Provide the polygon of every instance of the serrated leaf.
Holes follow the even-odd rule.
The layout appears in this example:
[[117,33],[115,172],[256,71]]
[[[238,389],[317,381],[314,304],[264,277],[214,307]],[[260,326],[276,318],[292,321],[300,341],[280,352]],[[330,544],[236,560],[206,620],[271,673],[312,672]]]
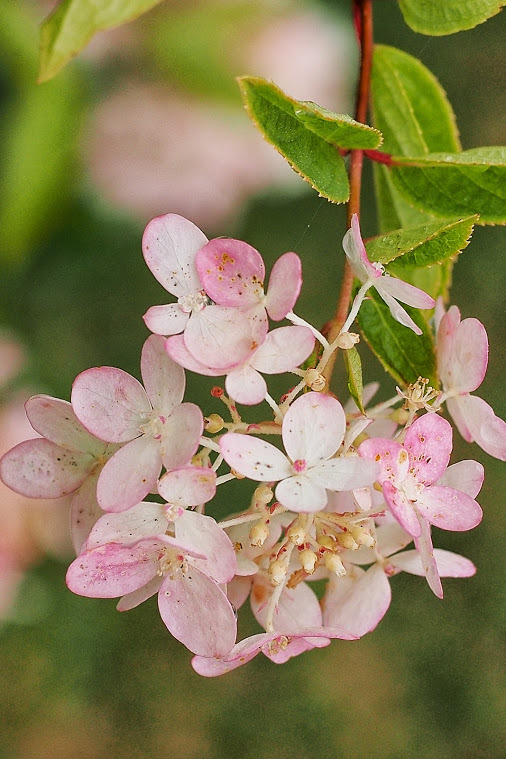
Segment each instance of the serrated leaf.
[[96,32],[112,28],[133,20],[161,2],[161,0],[109,0],[101,2],[94,0],[63,0],[41,26],[41,36],[39,82],[43,82],[52,78],[67,62],[84,48]]
[[351,349],[343,351],[348,377],[348,387],[351,395],[357,406],[362,413],[365,413],[363,402],[363,387],[362,366],[359,352],[354,346]]
[[271,143],[287,161],[319,194],[336,203],[345,202],[349,196],[349,184],[343,159],[338,152],[337,147],[352,148],[381,143],[381,136],[376,130],[354,121],[349,116],[333,114],[315,104],[293,100],[273,84],[256,77],[240,77],[238,81],[248,114],[267,141]]
[[500,0],[399,0],[399,4],[406,23],[415,31],[423,34],[437,36],[447,35],[473,28],[499,12],[505,3]]
[[397,383],[404,386],[416,382],[420,376],[429,379],[431,385],[436,386],[436,361],[433,341],[427,321],[419,310],[404,306],[409,315],[422,330],[422,334],[418,336],[410,329],[400,324],[393,319],[387,306],[373,290],[370,297],[363,302],[358,315],[358,322],[364,338],[383,366]]
[[391,169],[392,181],[399,192],[417,207],[439,216],[468,216],[479,213],[479,224],[506,224],[506,148],[496,146],[479,148],[457,153],[432,153],[415,157],[394,156],[395,163],[403,166]]
[[414,268],[419,268],[441,263],[457,254],[468,245],[473,229],[478,217],[474,215],[467,218],[425,223],[412,228],[399,229],[384,235],[373,238],[366,243],[366,249],[370,260],[384,264],[392,264],[388,269],[399,271]]

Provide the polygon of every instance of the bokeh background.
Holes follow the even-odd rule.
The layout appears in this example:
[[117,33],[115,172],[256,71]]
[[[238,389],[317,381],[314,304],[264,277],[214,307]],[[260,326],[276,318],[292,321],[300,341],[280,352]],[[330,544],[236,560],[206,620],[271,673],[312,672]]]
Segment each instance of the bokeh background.
[[[296,250],[303,259],[304,285],[297,311],[318,326],[332,315],[340,278],[345,211],[320,199],[261,141],[243,111],[233,77],[241,74],[266,75],[297,99],[311,99],[334,111],[352,113],[357,59],[348,0],[171,0],[132,24],[95,38],[86,51],[51,82],[37,87],[37,23],[55,3],[3,0],[0,11],[0,453],[30,435],[21,404],[31,392],[44,392],[68,399],[73,378],[85,368],[102,364],[118,366],[138,376],[140,348],[147,335],[141,316],[150,305],[166,302],[166,295],[142,262],[140,243],[143,226],[152,216],[169,211],[185,214],[211,235],[237,236],[258,247],[269,264],[285,250]],[[456,437],[455,460],[472,456],[485,464],[487,476],[480,500],[486,513],[482,525],[468,534],[436,534],[436,544],[471,557],[479,570],[470,580],[445,580],[445,601],[436,600],[422,579],[402,574],[393,580],[393,606],[375,632],[356,643],[337,642],[278,667],[260,656],[245,667],[216,680],[201,679],[190,669],[190,654],[168,635],[153,601],[120,615],[112,602],[73,597],[64,584],[69,552],[66,503],[29,502],[0,487],[0,617],[1,759],[123,759],[180,758],[305,759],[312,756],[379,759],[499,759],[504,756],[503,595],[504,490],[500,464]],[[439,77],[455,109],[464,148],[501,143],[501,116],[504,112],[504,23],[501,15],[469,32],[444,38],[423,37],[408,30],[394,0],[374,2],[376,40],[399,47],[419,57]],[[453,298],[465,316],[478,316],[487,326],[491,348],[490,368],[480,393],[505,417],[503,362],[505,281],[500,229],[480,227],[455,268]],[[367,236],[377,232],[369,172],[365,175],[362,225]],[[382,377],[382,398],[391,395],[394,385],[372,359],[365,360],[365,380]],[[187,396],[213,411],[207,385],[191,377]],[[222,513],[241,510],[241,491],[233,483],[222,498]],[[240,624],[242,637],[258,630],[248,613]],[[335,390],[344,394],[344,375],[339,369]]]

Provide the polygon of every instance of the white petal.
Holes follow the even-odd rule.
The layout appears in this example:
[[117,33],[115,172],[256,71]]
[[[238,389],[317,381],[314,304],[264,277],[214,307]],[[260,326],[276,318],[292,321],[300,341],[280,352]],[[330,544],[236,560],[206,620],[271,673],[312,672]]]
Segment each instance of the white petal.
[[328,395],[312,392],[301,396],[292,403],[284,418],[282,428],[282,436],[286,451],[291,461],[304,460],[308,466],[330,457],[336,452],[343,440],[346,424],[344,412],[340,402]]
[[226,433],[220,440],[220,448],[225,461],[234,469],[250,479],[257,481],[274,482],[290,476],[292,472],[289,461],[281,451],[271,444],[252,436],[235,433]]

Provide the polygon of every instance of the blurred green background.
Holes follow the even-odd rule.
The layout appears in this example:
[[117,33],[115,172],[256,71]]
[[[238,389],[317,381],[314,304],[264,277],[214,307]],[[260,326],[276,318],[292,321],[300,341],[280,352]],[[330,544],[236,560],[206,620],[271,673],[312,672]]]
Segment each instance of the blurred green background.
[[[166,294],[143,264],[139,241],[146,221],[158,213],[191,209],[207,235],[238,236],[259,248],[269,266],[283,251],[296,249],[304,263],[304,287],[296,312],[319,326],[333,313],[342,264],[340,241],[345,230],[345,210],[316,197],[298,177],[293,181],[264,152],[254,153],[251,167],[231,159],[237,143],[243,153],[254,130],[242,110],[232,76],[270,73],[253,67],[259,60],[288,77],[301,66],[300,92],[270,76],[296,98],[319,100],[315,92],[329,93],[329,109],[351,112],[356,61],[348,2],[182,2],[167,2],[133,24],[101,38],[51,82],[36,87],[37,23],[52,3],[4,1],[0,9],[0,271],[0,327],[22,342],[28,358],[23,374],[0,395],[4,403],[24,387],[68,399],[73,377],[89,366],[112,364],[138,376],[139,351],[148,333],[140,317],[150,305],[166,302]],[[117,614],[114,602],[75,597],[65,588],[66,557],[42,555],[26,572],[15,601],[0,629],[0,679],[3,719],[1,759],[147,759],[152,757],[276,759],[304,759],[312,756],[379,759],[500,759],[504,754],[502,545],[505,523],[500,464],[456,437],[454,460],[474,457],[486,466],[486,480],[480,499],[485,515],[482,525],[467,534],[435,534],[436,545],[467,555],[479,568],[474,579],[445,581],[445,600],[436,600],[422,579],[402,574],[393,580],[393,604],[377,630],[357,643],[337,642],[278,667],[260,656],[245,667],[216,680],[201,679],[190,669],[191,654],[169,637],[153,600],[126,614]],[[407,29],[394,0],[375,1],[375,40],[400,47],[421,59],[440,79],[457,114],[464,148],[501,143],[500,117],[504,112],[504,26],[501,14],[473,30],[445,38],[422,37]],[[489,373],[479,392],[504,418],[503,363],[505,281],[500,228],[478,228],[454,271],[453,299],[465,316],[476,316],[487,325],[491,349]],[[376,232],[370,173],[365,174],[362,225],[366,236]],[[187,397],[212,411],[209,384],[189,377]],[[382,380],[382,398],[392,394],[393,384],[372,359],[365,360],[365,380]],[[241,510],[241,490],[230,486],[218,507],[225,513]],[[202,115],[219,119],[196,129],[182,158],[180,146]],[[246,611],[241,622],[241,637],[259,630]],[[213,137],[222,127],[233,130],[213,153]],[[201,186],[183,178],[192,171],[210,176]],[[335,388],[344,395],[345,379],[340,367]],[[335,43],[338,57],[321,53]]]

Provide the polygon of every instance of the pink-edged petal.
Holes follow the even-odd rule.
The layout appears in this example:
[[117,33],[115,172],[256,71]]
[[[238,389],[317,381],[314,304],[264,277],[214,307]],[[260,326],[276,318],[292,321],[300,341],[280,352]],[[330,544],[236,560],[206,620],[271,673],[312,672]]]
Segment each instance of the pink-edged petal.
[[448,465],[452,448],[452,428],[448,421],[436,414],[430,413],[418,419],[409,427],[405,437],[404,446],[409,455],[410,465],[410,471],[414,469],[414,475],[417,481],[429,486],[442,476]]
[[358,452],[360,456],[376,462],[379,467],[379,473],[378,478],[379,482],[389,481],[392,482],[402,482],[405,478],[408,472],[409,466],[409,460],[402,446],[398,442],[383,438],[371,438],[362,442],[358,448]]
[[301,396],[292,403],[284,418],[282,428],[282,437],[286,452],[292,461],[303,460],[308,467],[331,456],[336,452],[343,440],[346,426],[345,414],[341,405],[336,399],[330,396],[314,392],[310,392]]
[[117,610],[121,612],[130,610],[135,608],[146,600],[158,593],[163,582],[163,577],[159,576],[155,576],[139,589],[125,595],[121,597],[116,607]]
[[178,303],[150,307],[147,312],[143,315],[143,319],[148,329],[156,335],[176,335],[184,331],[189,319],[189,313],[184,312]]
[[262,650],[262,646],[280,637],[279,633],[260,633],[244,639],[235,645],[226,655],[221,658],[215,658],[199,656],[192,657],[192,667],[197,673],[206,677],[212,677],[227,673],[248,662],[256,656]]
[[401,280],[390,276],[386,275],[381,278],[381,282],[375,285],[378,290],[380,286],[383,293],[387,293],[395,299],[400,301],[410,306],[421,309],[430,309],[435,306],[435,302],[433,298],[421,289]]
[[176,214],[168,214],[154,218],[148,225],[144,232],[142,243],[143,254],[147,265],[155,277],[165,289],[178,297],[201,289],[201,285],[195,265],[195,256],[198,250],[207,243],[207,238],[192,222]]
[[[436,596],[441,599],[443,598],[443,590],[437,565],[434,554],[430,525],[425,518],[419,516],[421,528],[421,535],[415,541],[416,552],[419,552],[424,576],[426,577],[429,587]],[[395,557],[392,557],[392,563],[395,567]]]
[[175,532],[176,538],[186,545],[190,546],[206,555],[206,559],[191,559],[191,563],[217,583],[226,583],[233,578],[237,569],[237,560],[233,544],[228,536],[212,517],[189,511],[185,511],[175,522]]
[[[462,556],[446,550],[440,549],[433,550],[435,560],[440,577],[464,578],[473,576],[476,572],[476,567],[470,560]],[[400,569],[414,575],[421,576],[425,575],[424,567],[418,551],[411,550],[402,553],[392,558],[392,563]]]
[[252,342],[251,343],[251,349],[252,351],[262,344],[268,332],[269,325],[266,311],[262,301],[261,302],[241,312],[248,320],[250,326]]
[[97,598],[112,598],[121,596],[139,589],[155,576],[159,565],[160,542],[156,540],[145,540],[130,546],[111,543],[83,553],[74,560],[67,571],[66,582],[70,590],[79,595]]
[[237,610],[243,605],[249,596],[252,585],[252,576],[241,576],[237,575],[227,584],[227,596],[233,607]]
[[91,455],[65,449],[45,439],[39,438],[32,440],[24,441],[13,448],[4,455],[0,461],[0,477],[7,486],[16,492],[31,498],[42,498],[49,499],[58,498],[73,492],[82,485],[94,465],[95,461]]
[[268,374],[274,374],[287,372],[298,366],[309,357],[314,347],[315,339],[310,330],[302,326],[288,326],[275,329],[268,333],[263,343],[255,352],[250,360],[250,364],[259,371]]
[[25,405],[26,414],[34,430],[47,439],[56,444],[65,448],[90,454],[96,456],[101,456],[106,448],[104,442],[91,435],[83,426],[76,416],[69,402],[43,395],[37,395],[29,399]]
[[220,305],[244,309],[256,304],[264,296],[263,285],[265,274],[265,267],[261,256],[257,250],[247,243],[239,240],[224,238],[216,238],[207,243],[198,253],[196,259],[196,265],[204,289],[211,299]]
[[250,323],[246,315],[237,309],[216,305],[212,305],[192,314],[184,334],[185,345],[191,354],[200,362],[213,368],[224,369],[235,366],[246,358],[256,346],[253,341]]
[[262,653],[273,662],[277,664],[281,664],[285,663],[290,659],[314,648],[323,648],[331,643],[330,639],[321,637],[317,638],[316,637],[310,638],[301,637],[293,638],[289,638],[286,644],[284,640],[277,645],[274,640],[270,645],[265,645],[262,649]]
[[79,554],[88,538],[93,526],[104,513],[98,504],[96,497],[97,483],[100,470],[96,469],[75,492],[72,498],[71,506],[70,523],[72,541],[76,554]]
[[463,460],[448,467],[442,476],[437,481],[435,484],[456,489],[466,493],[472,498],[476,497],[480,491],[484,480],[484,468],[482,464],[473,460]]
[[323,621],[325,625],[333,627],[341,627],[361,637],[375,628],[388,609],[391,599],[391,591],[388,579],[380,566],[375,565],[365,572],[355,567],[350,568],[346,577],[331,577],[324,599]]
[[210,501],[216,493],[216,472],[202,467],[187,467],[173,470],[165,473],[159,481],[158,486],[158,493],[172,506],[183,508],[192,508]]
[[472,392],[481,385],[486,372],[488,361],[488,340],[485,328],[481,322],[474,318],[466,318],[458,326],[451,342],[451,352],[446,362],[443,355],[443,372],[441,376],[445,389],[452,389],[462,393]]
[[383,277],[376,285],[376,289],[377,291],[388,307],[393,318],[402,325],[412,330],[418,336],[422,334],[422,330],[420,328],[413,320],[402,306],[385,290],[380,286],[383,281]]
[[455,531],[465,531],[476,527],[481,521],[483,515],[479,504],[467,494],[452,488],[434,485],[425,489],[420,495],[416,503],[416,509],[432,524],[443,529]]
[[292,473],[289,461],[281,451],[271,444],[255,437],[236,433],[227,433],[221,437],[220,442],[221,452],[226,462],[234,469],[248,478],[256,481],[273,482],[289,477]]
[[225,594],[214,581],[194,567],[190,567],[186,573],[166,578],[160,590],[158,598],[159,610],[163,621],[173,636],[195,654],[207,657],[218,657],[226,655],[234,645],[237,627],[234,611]]
[[113,512],[123,511],[141,502],[147,494],[156,488],[156,484],[161,468],[160,443],[150,436],[144,435],[128,443],[115,453],[105,465],[100,475],[97,486],[97,499],[100,506],[104,511]]
[[[274,629],[283,633],[298,632],[301,628],[312,627],[318,627],[322,625],[322,613],[317,597],[308,585],[302,581],[294,588],[284,588],[279,599],[273,618]],[[262,627],[266,627],[269,604],[274,588],[270,582],[265,576],[259,574],[254,577],[251,595],[251,606],[254,616]]]
[[161,455],[163,464],[167,470],[185,467],[190,461],[197,449],[203,432],[204,424],[202,412],[199,407],[192,403],[182,403],[175,408],[169,416],[164,419],[161,440]]
[[381,277],[383,267],[375,267],[369,260],[367,254],[361,235],[358,217],[355,213],[352,218],[350,229],[347,231],[343,239],[343,247],[354,274],[361,282],[365,282],[369,279],[375,279]]
[[332,491],[344,491],[358,489],[373,483],[377,479],[379,468],[377,462],[355,456],[331,458],[308,469],[307,475],[312,481],[325,488]]
[[[442,299],[438,298],[436,309],[434,316],[437,329],[437,337],[436,344],[438,368],[440,378],[444,386],[448,388],[448,384],[453,356],[453,344],[457,330],[461,320],[460,310],[454,305],[445,314]],[[438,309],[438,304],[441,299],[441,308]]]
[[122,370],[111,367],[99,367],[86,370],[77,376],[73,384],[71,400],[75,414],[87,430],[103,440],[120,443],[131,440],[140,434],[139,427],[145,420],[145,415],[152,413],[151,405],[144,389],[138,380]]
[[405,495],[396,488],[388,481],[383,481],[382,486],[385,500],[393,515],[399,523],[408,533],[414,537],[419,537],[421,530],[420,524],[412,504]]
[[224,369],[214,369],[198,361],[188,350],[184,341],[184,336],[180,335],[175,335],[165,340],[165,349],[170,357],[181,366],[191,371],[207,376],[220,376],[226,373]]
[[227,374],[225,386],[227,392],[230,397],[237,402],[246,405],[255,405],[263,401],[267,392],[267,386],[265,381],[258,371],[248,364],[242,365],[242,367],[235,369]]
[[452,398],[447,401],[447,407],[462,437],[468,442],[475,442],[490,455],[501,460],[506,460],[506,422],[496,416],[491,406],[478,396],[464,395],[456,398]]
[[283,506],[291,511],[298,512],[313,512],[323,510],[327,503],[327,495],[325,487],[319,484],[306,475],[290,476],[283,480],[276,486],[275,497]]
[[161,504],[149,502],[141,502],[122,512],[105,514],[98,520],[92,529],[86,544],[86,549],[90,550],[106,543],[116,543],[131,544],[143,538],[166,533],[168,522]]
[[156,414],[169,414],[175,406],[181,403],[184,395],[185,385],[184,369],[170,358],[165,349],[165,339],[158,335],[152,335],[144,343],[141,355],[141,373],[146,393]]
[[298,255],[292,252],[287,252],[277,259],[272,268],[269,280],[269,284],[265,299],[266,308],[270,318],[274,321],[279,321],[285,318],[287,314],[292,310],[300,293],[302,282],[302,266],[301,261]]

